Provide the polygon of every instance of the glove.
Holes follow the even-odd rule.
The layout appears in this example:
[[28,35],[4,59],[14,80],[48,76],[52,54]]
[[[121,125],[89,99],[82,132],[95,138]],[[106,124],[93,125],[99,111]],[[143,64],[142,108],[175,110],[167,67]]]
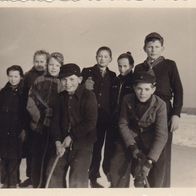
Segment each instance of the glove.
[[144,154],[141,152],[141,149],[140,151],[136,144],[132,145],[131,144],[128,148],[131,153],[133,158],[136,159],[144,160],[146,158]]

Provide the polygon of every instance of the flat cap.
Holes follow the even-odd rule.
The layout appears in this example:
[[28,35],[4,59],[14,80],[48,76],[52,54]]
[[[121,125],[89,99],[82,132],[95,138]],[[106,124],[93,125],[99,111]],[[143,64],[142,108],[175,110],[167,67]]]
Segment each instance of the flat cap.
[[79,76],[81,75],[80,68],[77,64],[71,63],[67,64],[65,64],[61,66],[59,76],[59,78],[67,77],[73,75]]
[[144,40],[145,44],[153,40],[154,39],[156,39],[160,41],[163,46],[163,44],[164,40],[162,36],[158,33],[157,32],[153,32],[149,34],[145,37],[145,42]]
[[151,73],[144,71],[146,72],[135,72],[133,75],[133,82],[134,84],[139,83],[150,83],[154,85],[156,84],[156,79],[155,75],[149,74]]

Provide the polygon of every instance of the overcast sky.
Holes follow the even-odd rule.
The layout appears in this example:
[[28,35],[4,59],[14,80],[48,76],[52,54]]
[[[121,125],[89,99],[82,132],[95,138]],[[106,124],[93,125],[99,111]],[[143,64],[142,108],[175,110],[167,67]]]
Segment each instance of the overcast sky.
[[196,84],[195,86],[196,73],[196,9],[174,8],[88,8],[0,8],[0,87],[1,89],[7,80],[5,72],[7,67],[16,64],[21,65],[25,71],[29,70],[32,66],[33,53],[39,49],[44,49],[50,52],[58,51],[64,53],[65,63],[72,62],[76,63],[82,67],[92,66],[96,63],[95,58],[96,50],[101,46],[105,45],[110,47],[113,52],[113,60],[110,65],[110,69],[118,73],[116,60],[120,53],[131,51],[135,60],[135,65],[145,60],[146,56],[143,50],[143,43],[145,35],[154,31],[159,32],[165,39],[165,50],[163,54],[165,57],[176,61],[182,81],[184,89],[184,107],[196,107]]

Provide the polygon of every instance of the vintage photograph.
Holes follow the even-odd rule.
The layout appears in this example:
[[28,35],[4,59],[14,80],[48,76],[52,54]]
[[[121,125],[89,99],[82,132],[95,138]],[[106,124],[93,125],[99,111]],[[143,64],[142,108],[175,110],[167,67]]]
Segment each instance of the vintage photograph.
[[195,79],[196,69],[195,63],[196,39],[196,8],[169,8],[77,7],[17,8],[0,7],[0,156],[0,187],[4,189],[71,188],[194,188],[196,184],[196,95]]

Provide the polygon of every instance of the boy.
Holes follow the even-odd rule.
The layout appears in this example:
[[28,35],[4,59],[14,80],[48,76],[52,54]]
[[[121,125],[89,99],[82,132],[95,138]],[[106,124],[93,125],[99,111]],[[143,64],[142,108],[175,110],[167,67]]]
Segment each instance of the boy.
[[[125,96],[122,103],[121,111],[119,120],[119,124],[120,132],[126,148],[126,156],[122,157],[119,161],[123,162],[121,172],[119,168],[119,173],[121,173],[121,178],[124,177],[123,173],[132,168],[132,172],[134,179],[135,177],[134,184],[137,187],[144,187],[146,184],[146,177],[148,177],[150,187],[161,187],[161,181],[164,174],[163,168],[157,168],[156,164],[163,149],[167,141],[168,132],[167,129],[167,119],[166,106],[165,102],[155,95],[153,95],[156,89],[155,84],[155,77],[145,72],[139,72],[133,75],[133,85],[134,93]],[[152,178],[151,174],[155,174],[153,173],[157,174],[153,176],[157,184],[151,183],[151,178]]]
[[154,32],[147,35],[144,42],[144,50],[147,54],[147,58],[144,62],[140,64],[135,67],[135,72],[142,71],[148,71],[156,75],[157,82],[155,94],[165,101],[167,106],[168,126],[169,135],[168,136],[168,140],[165,148],[159,160],[159,167],[165,167],[165,174],[162,187],[170,187],[170,180],[171,158],[171,151],[172,137],[174,130],[178,129],[179,123],[179,119],[183,103],[183,90],[182,85],[176,64],[174,61],[165,58],[161,55],[164,49],[164,41],[163,37],[159,34]]
[[[111,88],[113,82],[116,76],[116,74],[108,69],[108,65],[112,60],[112,52],[110,48],[104,46],[99,48],[96,53],[97,64],[92,67],[84,68],[82,72],[83,79],[83,83],[84,83],[86,88],[93,91],[96,96],[98,104],[98,111],[97,134],[97,140],[95,144],[94,143],[93,156],[91,166],[89,172],[89,178],[91,182],[91,186],[94,188],[101,188],[102,186],[96,181],[100,176],[99,170],[100,166],[101,158],[101,153],[107,131],[110,125],[110,114]],[[103,161],[103,167],[104,173],[107,175],[109,171],[109,166],[107,161]],[[105,152],[103,157],[107,157],[106,152]]]
[[0,147],[1,170],[1,182],[3,188],[16,188],[18,183],[19,168],[20,160],[22,156],[22,144],[24,140],[25,134],[24,130],[25,106],[23,84],[22,77],[23,79],[23,72],[22,68],[18,65],[13,65],[7,69],[8,82],[5,87],[1,89],[0,94]]
[[[26,101],[27,103],[28,94],[30,89],[36,78],[44,74],[45,73],[49,57],[49,53],[43,50],[39,50],[34,53],[33,61],[33,65],[34,64],[30,71],[27,72],[24,77],[24,92]],[[30,134],[30,116],[29,119],[26,120],[29,122],[26,122],[28,127],[28,131],[26,139],[24,146],[24,153],[26,157],[26,162],[27,166],[26,171],[26,176],[28,177],[25,181],[20,184],[21,187],[32,187],[31,176],[31,148],[31,138],[32,138]]]
[[93,92],[86,89],[84,86],[80,85],[82,79],[79,66],[75,64],[66,64],[61,67],[59,76],[65,90],[59,94],[59,98],[58,98],[54,113],[54,117],[51,130],[52,130],[53,136],[56,146],[56,151],[57,155],[63,155],[65,149],[66,149],[66,153],[59,161],[56,169],[51,180],[50,187],[61,188],[67,186],[65,182],[65,177],[67,173],[69,167],[70,167],[69,178],[69,188],[88,188],[88,171],[91,163],[92,155],[93,145],[96,139],[97,106],[96,98]]

